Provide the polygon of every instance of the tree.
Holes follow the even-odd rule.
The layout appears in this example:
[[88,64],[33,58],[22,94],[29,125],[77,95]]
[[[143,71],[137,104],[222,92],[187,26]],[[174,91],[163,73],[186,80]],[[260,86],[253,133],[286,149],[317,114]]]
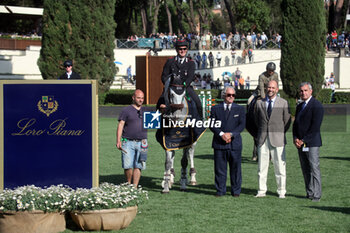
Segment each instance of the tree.
[[281,76],[284,92],[291,97],[298,97],[298,87],[301,82],[306,81],[310,82],[313,87],[313,93],[316,95],[321,88],[324,78],[325,44],[325,33],[326,24],[324,15],[323,2],[321,1],[299,0],[283,0],[282,4],[283,16],[283,41],[281,51]]
[[259,32],[266,31],[269,27],[271,21],[270,16],[270,10],[266,2],[262,0],[241,0],[237,2],[235,8],[236,24],[237,29],[244,32],[256,30]]
[[114,47],[115,49],[114,39],[115,23],[113,19],[115,1],[91,0],[80,1],[58,0],[46,0],[44,3],[43,26],[42,46],[38,63],[39,68],[44,79],[55,79],[64,72],[61,68],[64,61],[68,59],[72,60],[74,64],[74,69],[80,74],[83,79],[93,79],[98,80],[99,87],[102,92],[108,90],[114,79],[116,71],[116,67],[114,63]]
[[235,21],[234,18],[232,10],[230,3],[230,0],[224,0],[226,8],[228,13],[231,26],[231,32],[235,33],[236,31]]

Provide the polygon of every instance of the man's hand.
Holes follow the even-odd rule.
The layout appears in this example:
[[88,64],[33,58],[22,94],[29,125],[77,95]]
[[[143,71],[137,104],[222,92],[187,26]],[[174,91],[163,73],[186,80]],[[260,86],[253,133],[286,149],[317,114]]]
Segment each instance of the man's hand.
[[297,138],[294,140],[294,142],[295,146],[299,149],[300,148],[303,146],[304,142],[301,140]]
[[227,143],[230,143],[231,141],[231,133],[227,132],[222,135],[222,139]]
[[122,145],[121,141],[117,141],[116,146],[120,151],[122,149]]

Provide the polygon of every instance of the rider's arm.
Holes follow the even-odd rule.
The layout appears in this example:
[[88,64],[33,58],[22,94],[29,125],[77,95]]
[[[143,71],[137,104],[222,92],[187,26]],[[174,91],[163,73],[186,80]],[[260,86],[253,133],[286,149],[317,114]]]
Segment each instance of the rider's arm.
[[195,78],[194,77],[195,69],[195,65],[194,61],[191,60],[187,63],[189,63],[189,68],[187,72],[187,77],[185,83],[186,81],[186,86],[188,86],[193,82]]

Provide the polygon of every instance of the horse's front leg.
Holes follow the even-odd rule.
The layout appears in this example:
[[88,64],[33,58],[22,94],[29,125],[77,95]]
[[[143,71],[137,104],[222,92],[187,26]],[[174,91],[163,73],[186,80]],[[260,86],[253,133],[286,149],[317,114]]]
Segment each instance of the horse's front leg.
[[190,176],[190,180],[189,184],[192,185],[197,185],[196,176],[196,170],[194,166],[194,153],[195,147],[197,142],[195,142],[195,143],[191,145],[192,146],[188,148],[188,153],[187,151],[188,158],[190,161],[190,172],[189,170]]
[[165,170],[163,179],[162,183],[162,187],[163,187],[162,193],[169,193],[172,184],[171,181],[171,173],[172,161],[175,154],[175,152],[173,151],[165,151],[166,156],[165,163]]
[[183,155],[181,161],[181,172],[180,185],[180,189],[181,191],[185,191],[187,188],[188,178],[187,180],[187,175],[188,157],[188,149],[186,148],[184,149],[183,150]]

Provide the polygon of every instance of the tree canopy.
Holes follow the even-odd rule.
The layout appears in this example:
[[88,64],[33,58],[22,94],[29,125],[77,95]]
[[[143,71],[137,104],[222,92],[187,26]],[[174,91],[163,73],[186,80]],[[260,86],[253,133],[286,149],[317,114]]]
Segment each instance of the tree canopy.
[[73,61],[73,69],[79,73],[83,79],[94,79],[98,80],[100,90],[104,91],[108,89],[114,79],[116,71],[116,67],[114,63],[114,53],[113,51],[115,47],[114,40],[115,23],[113,18],[115,6],[115,1],[91,0],[79,1],[59,0],[45,0],[44,5],[43,26],[42,47],[38,64],[41,72],[44,79],[55,79],[63,73],[62,66],[63,62],[68,59]]
[[319,1],[299,0],[283,0],[282,6],[284,14],[283,17],[283,39],[281,59],[281,77],[283,84],[283,90],[291,97],[298,97],[298,87],[301,82],[308,81],[313,85],[314,95],[321,89],[324,77],[325,47],[325,41],[326,23],[324,13],[323,2]]

